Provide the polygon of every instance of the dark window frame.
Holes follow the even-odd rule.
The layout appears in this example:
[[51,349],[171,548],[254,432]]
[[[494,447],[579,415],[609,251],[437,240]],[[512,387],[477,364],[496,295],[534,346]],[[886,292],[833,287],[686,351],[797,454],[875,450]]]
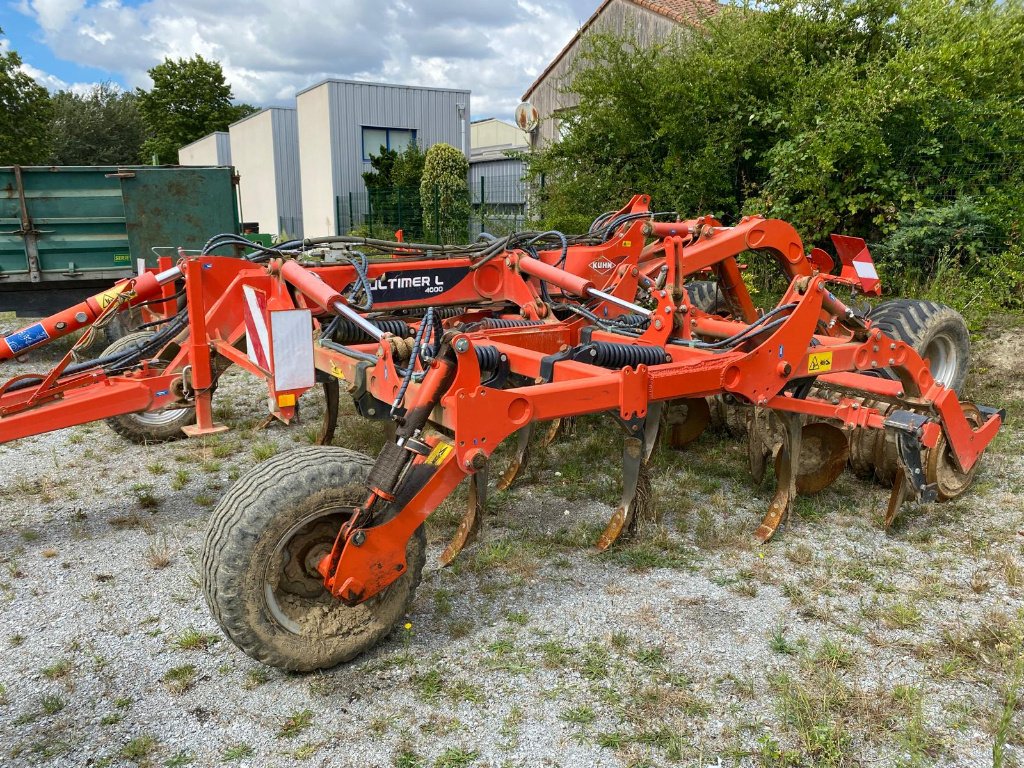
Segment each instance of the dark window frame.
[[367,151],[365,133],[366,129],[381,131],[385,132],[386,145],[378,145],[377,150],[380,146],[384,146],[388,150],[392,149],[391,142],[391,131],[406,133],[411,133],[411,141],[416,143],[417,137],[418,129],[410,128],[404,128],[388,127],[368,125],[361,125],[361,136],[362,156],[363,162],[370,162],[371,156]]

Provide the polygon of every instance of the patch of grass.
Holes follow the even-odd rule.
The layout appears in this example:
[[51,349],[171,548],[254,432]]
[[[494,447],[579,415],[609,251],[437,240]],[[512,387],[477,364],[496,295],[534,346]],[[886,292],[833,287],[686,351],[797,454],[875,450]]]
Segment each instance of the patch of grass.
[[549,668],[557,668],[564,667],[572,655],[576,654],[576,649],[557,640],[547,640],[536,647],[543,655],[544,661],[544,665]]
[[10,636],[8,642],[11,647],[17,647],[23,644],[25,639],[25,636],[19,633]]
[[393,768],[425,768],[426,763],[423,757],[418,754],[409,747],[402,747],[395,755],[392,762]]
[[921,626],[923,622],[923,616],[921,611],[914,603],[895,603],[882,610],[882,618],[884,623],[891,628],[906,629],[917,628]]
[[309,708],[291,713],[282,723],[277,734],[277,738],[293,738],[299,735],[309,728],[312,724],[313,718],[313,712]]
[[506,614],[506,620],[513,624],[524,626],[528,623],[528,614],[524,612],[511,611]]
[[181,750],[164,762],[164,768],[180,768],[184,766],[192,764],[195,762],[195,758],[193,754],[185,750]]
[[53,715],[63,710],[66,705],[66,701],[58,694],[46,694],[41,697],[40,704],[42,712],[47,715]]
[[854,664],[854,657],[851,651],[839,642],[826,638],[818,649],[814,658],[817,663],[824,664],[836,669],[848,669]]
[[1024,645],[1019,643],[1016,650],[1016,660],[1011,679],[1006,688],[1002,705],[995,723],[993,747],[993,768],[1001,768],[1010,764],[1007,759],[1008,755],[1006,747],[1012,732],[1014,715],[1021,701],[1022,686],[1024,684]]
[[166,535],[162,534],[155,537],[149,542],[145,554],[145,560],[149,567],[155,570],[160,570],[169,566],[173,560],[173,552],[168,542]]
[[147,465],[147,470],[153,475],[163,475],[167,473],[167,467],[162,461],[155,461]]
[[195,666],[191,664],[186,664],[169,669],[163,676],[163,681],[172,694],[180,695],[194,686],[197,676],[197,670]]
[[145,734],[131,740],[123,746],[119,752],[119,756],[126,760],[140,764],[148,762],[151,755],[159,744],[157,740],[153,735]]
[[206,508],[214,506],[217,499],[206,493],[200,493],[195,496],[194,499],[195,504],[201,507]]
[[238,743],[225,748],[221,755],[221,762],[233,762],[242,760],[253,755],[254,751],[252,747],[245,743]]
[[586,725],[593,723],[596,719],[596,714],[592,708],[585,705],[564,710],[559,716],[561,720],[572,723]]
[[251,449],[253,457],[259,462],[265,461],[278,453],[280,449],[273,442],[265,441],[261,441],[254,444]]
[[444,682],[442,673],[439,670],[435,669],[427,672],[414,674],[412,678],[412,682],[418,696],[428,702],[436,701],[444,691]]
[[641,664],[651,667],[658,667],[663,666],[666,660],[666,654],[663,648],[659,646],[651,646],[635,650],[632,657]]
[[220,640],[216,635],[202,632],[193,627],[189,627],[184,630],[172,641],[174,646],[181,650],[204,650]]
[[779,624],[773,631],[769,638],[769,648],[775,652],[784,655],[795,655],[799,650],[796,644],[789,641],[785,634],[785,627]]
[[438,757],[434,764],[434,768],[466,768],[474,763],[479,758],[479,753],[475,750],[467,750],[461,747],[449,747]]
[[972,624],[958,623],[946,627],[943,631],[944,644],[953,655],[978,667],[993,669],[1007,669],[1014,657],[1014,653],[1024,642],[1024,621],[1014,619],[1003,611],[989,611]]
[[172,490],[179,491],[184,489],[189,482],[190,474],[188,470],[183,468],[179,468],[175,472],[170,484]]
[[242,686],[246,690],[252,690],[268,682],[270,678],[270,674],[266,667],[260,666],[252,669],[248,672]]
[[149,510],[154,510],[158,508],[159,504],[159,500],[155,495],[154,488],[151,484],[139,483],[134,483],[130,490],[141,508]]
[[73,662],[69,659],[63,658],[45,667],[41,670],[42,674],[47,678],[51,680],[56,680],[65,677],[71,672],[74,667]]
[[840,715],[850,702],[850,693],[834,674],[825,673],[808,680],[795,679],[785,673],[779,673],[770,679],[770,684],[775,695],[778,709],[785,723],[793,730],[799,741],[801,754],[809,764],[817,766],[842,766],[850,761],[849,751],[852,738],[845,728]]

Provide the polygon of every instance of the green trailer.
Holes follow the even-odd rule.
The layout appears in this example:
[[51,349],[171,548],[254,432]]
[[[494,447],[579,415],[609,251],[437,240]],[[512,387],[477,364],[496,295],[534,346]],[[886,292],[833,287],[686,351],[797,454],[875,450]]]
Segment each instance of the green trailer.
[[0,294],[22,290],[84,288],[137,274],[142,259],[147,266],[156,266],[157,255],[175,255],[177,247],[199,250],[212,234],[239,231],[236,177],[232,167],[34,167],[0,166]]

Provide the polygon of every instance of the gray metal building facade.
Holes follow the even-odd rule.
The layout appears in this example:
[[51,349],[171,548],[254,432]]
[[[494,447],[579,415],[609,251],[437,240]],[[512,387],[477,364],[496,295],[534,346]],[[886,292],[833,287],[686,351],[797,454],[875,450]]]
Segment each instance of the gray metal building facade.
[[383,137],[399,149],[411,136],[424,150],[436,143],[447,143],[469,153],[470,91],[452,90],[340,80],[328,80],[301,91],[297,96],[298,130],[302,187],[302,205],[305,237],[337,234],[347,224],[350,192],[353,196],[366,194],[362,174],[371,169],[368,155],[380,150],[364,146],[365,142],[376,143]]
[[239,177],[239,195],[243,219],[260,223],[260,231],[290,237],[303,236],[303,232],[297,110],[275,107],[263,110],[231,125],[229,129],[233,156]]

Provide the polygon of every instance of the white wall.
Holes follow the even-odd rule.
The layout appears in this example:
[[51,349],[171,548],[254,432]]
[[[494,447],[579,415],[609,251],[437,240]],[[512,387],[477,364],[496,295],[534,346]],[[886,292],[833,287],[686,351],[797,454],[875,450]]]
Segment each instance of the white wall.
[[302,209],[304,237],[328,236],[336,234],[335,209],[335,191],[332,171],[333,167],[330,109],[330,83],[324,83],[297,95],[300,174],[302,191]]
[[185,166],[210,166],[231,165],[232,161],[227,132],[214,132],[178,150],[178,164]]
[[279,215],[274,157],[274,137],[271,111],[263,111],[231,125],[229,129],[234,166],[239,176],[239,194],[242,222],[259,222],[261,232],[278,235]]

